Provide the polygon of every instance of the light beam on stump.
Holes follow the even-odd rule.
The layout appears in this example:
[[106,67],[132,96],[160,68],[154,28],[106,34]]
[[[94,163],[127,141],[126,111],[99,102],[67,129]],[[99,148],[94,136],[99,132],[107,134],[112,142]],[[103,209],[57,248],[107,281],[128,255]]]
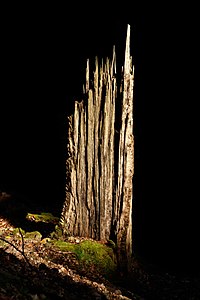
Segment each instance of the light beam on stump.
[[[128,25],[126,41],[125,60],[119,84],[116,75],[116,59],[115,48],[113,48],[113,55],[112,60],[107,59],[100,64],[97,57],[95,61],[95,70],[91,75],[89,61],[87,59],[86,76],[86,81],[84,89],[85,97],[85,101],[75,102],[74,114],[68,118],[69,125],[68,134],[66,169],[66,199],[64,204],[60,222],[64,232],[69,235],[87,237],[104,241],[114,239],[117,245],[118,262],[123,268],[128,266],[132,253],[132,210],[133,190],[134,156],[133,115],[133,98],[134,70],[130,53],[130,25]],[[120,110],[120,119],[115,113]]]

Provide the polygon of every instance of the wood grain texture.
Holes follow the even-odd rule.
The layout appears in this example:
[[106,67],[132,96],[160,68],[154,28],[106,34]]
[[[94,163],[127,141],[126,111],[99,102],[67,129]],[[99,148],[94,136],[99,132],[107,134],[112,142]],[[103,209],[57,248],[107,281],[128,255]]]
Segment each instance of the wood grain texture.
[[[116,59],[115,48],[113,48],[113,55],[112,60],[107,59],[99,64],[98,58],[95,59],[95,69],[92,75],[90,69],[89,60],[87,60],[86,74],[86,81],[84,89],[86,100],[81,102],[75,102],[74,115],[69,117],[68,146],[67,144],[68,156],[66,163],[66,174],[67,178],[66,191],[66,200],[64,204],[61,219],[61,224],[65,232],[70,235],[88,237],[104,241],[108,240],[112,237],[116,241],[118,248],[118,256],[121,263],[127,265],[132,253],[132,211],[133,189],[134,159],[133,114],[133,95],[134,71],[130,54],[130,27],[128,24],[127,31],[127,37],[125,55],[125,60],[120,82],[116,80]],[[116,109],[121,110],[121,116],[116,117]],[[119,134],[116,130],[120,126]],[[120,93],[116,92],[119,88]]]

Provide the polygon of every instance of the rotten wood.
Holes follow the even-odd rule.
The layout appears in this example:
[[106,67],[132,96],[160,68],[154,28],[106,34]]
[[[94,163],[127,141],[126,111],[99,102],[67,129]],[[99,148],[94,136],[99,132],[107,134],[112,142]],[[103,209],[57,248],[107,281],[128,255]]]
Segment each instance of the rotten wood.
[[[116,59],[115,48],[113,48],[113,55],[112,60],[107,59],[99,65],[98,58],[95,61],[95,69],[92,75],[89,69],[89,60],[87,60],[86,75],[86,81],[84,89],[86,101],[75,102],[74,114],[68,118],[69,123],[67,152],[68,156],[66,163],[66,200],[63,207],[60,223],[65,233],[69,235],[88,237],[105,241],[111,238],[115,239],[117,244],[119,261],[128,264],[132,253],[132,211],[133,189],[134,159],[133,114],[133,96],[134,70],[130,53],[130,25],[128,25],[127,30],[125,57],[124,67],[122,70],[122,78],[118,84],[116,77]],[[121,117],[116,116],[116,110],[121,107]],[[117,138],[116,128],[120,124],[119,136]],[[118,87],[121,93],[117,93]],[[114,153],[118,153],[118,159]]]

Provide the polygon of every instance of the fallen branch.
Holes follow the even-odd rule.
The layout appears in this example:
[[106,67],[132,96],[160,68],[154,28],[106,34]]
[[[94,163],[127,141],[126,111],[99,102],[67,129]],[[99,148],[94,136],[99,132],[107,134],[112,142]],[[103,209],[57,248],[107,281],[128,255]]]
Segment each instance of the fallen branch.
[[19,232],[21,236],[22,240],[22,248],[23,256],[25,256],[24,249],[24,238],[20,228],[19,227]]
[[[0,237],[0,241],[1,240],[6,243],[10,245],[11,246],[23,256],[25,260],[31,268],[33,267],[26,256],[24,252],[24,239],[22,239],[22,250],[19,249],[12,243],[3,238]],[[22,235],[21,231],[20,234]]]

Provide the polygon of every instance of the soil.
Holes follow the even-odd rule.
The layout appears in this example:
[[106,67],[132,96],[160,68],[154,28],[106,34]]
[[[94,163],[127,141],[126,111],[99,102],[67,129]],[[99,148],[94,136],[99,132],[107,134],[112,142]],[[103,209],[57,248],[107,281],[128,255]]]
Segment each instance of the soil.
[[[16,198],[4,192],[0,194],[0,300],[17,299],[30,299],[35,300],[50,299],[54,300],[59,299],[123,299],[146,300],[200,300],[200,274],[180,274],[167,272],[138,258],[134,258],[132,264],[130,274],[124,274],[119,271],[111,278],[106,278],[97,272],[94,268],[90,267],[84,269],[80,267],[79,263],[73,253],[61,251],[48,244],[48,237],[55,227],[55,223],[35,222],[26,218],[25,212],[34,213],[38,213],[38,207],[33,211],[34,207],[24,200],[16,204]],[[39,231],[41,235],[36,234],[26,239],[23,231]],[[81,237],[73,242],[80,241]]]

